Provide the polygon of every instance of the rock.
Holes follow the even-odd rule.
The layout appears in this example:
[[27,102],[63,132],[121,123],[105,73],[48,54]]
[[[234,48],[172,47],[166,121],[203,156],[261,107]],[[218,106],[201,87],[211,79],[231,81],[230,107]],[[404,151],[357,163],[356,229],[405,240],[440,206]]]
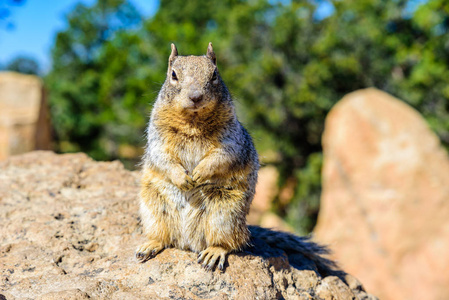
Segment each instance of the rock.
[[259,224],[261,227],[270,228],[276,230],[294,233],[294,228],[293,228],[288,224],[280,217],[276,214],[272,212],[266,212],[261,218]]
[[341,280],[352,282],[344,277],[322,276],[309,268],[312,262],[305,258],[302,267],[294,268],[290,266],[286,254],[257,240],[253,247],[244,252],[229,255],[225,271],[208,272],[196,263],[196,253],[174,249],[166,249],[154,258],[143,264],[137,263],[134,257],[134,249],[145,240],[139,223],[137,195],[139,190],[139,173],[125,170],[120,162],[95,162],[83,154],[57,154],[39,151],[13,157],[0,164],[0,220],[2,227],[0,234],[0,299],[226,299],[319,299],[368,299],[375,299],[357,285],[352,289]]
[[11,155],[18,154],[37,149],[48,150],[52,147],[50,119],[45,94],[41,81],[38,77],[31,75],[25,75],[13,72],[0,72],[0,160],[4,160]]
[[263,216],[270,211],[272,203],[278,192],[277,179],[278,181],[279,174],[276,168],[272,164],[267,166],[263,167],[259,170],[255,196],[253,200],[249,214],[247,219],[248,219],[249,224],[256,225],[260,224],[260,221]]
[[259,170],[258,179],[255,196],[252,202],[247,219],[248,224],[253,225],[257,225],[278,230],[290,232],[294,232],[293,228],[286,223],[283,219],[271,211],[272,204],[277,195],[286,195],[285,188],[279,193],[278,183],[279,173],[274,165],[266,165]]
[[349,94],[334,107],[327,117],[323,139],[324,156],[322,201],[315,233],[316,241],[330,245],[334,253],[334,257],[345,270],[361,279],[369,291],[376,293],[382,299],[449,299],[449,160],[447,154],[441,147],[438,139],[420,115],[406,104],[381,91],[374,89],[366,89]]
[[323,299],[331,299],[340,300],[353,299],[354,295],[348,286],[339,278],[335,276],[329,276],[324,278],[321,285],[318,287],[317,292],[318,296]]
[[58,300],[62,299],[67,300],[79,300],[88,299],[90,298],[88,294],[78,289],[74,289],[72,290],[68,290],[57,292],[51,292],[43,295],[37,298],[39,300]]

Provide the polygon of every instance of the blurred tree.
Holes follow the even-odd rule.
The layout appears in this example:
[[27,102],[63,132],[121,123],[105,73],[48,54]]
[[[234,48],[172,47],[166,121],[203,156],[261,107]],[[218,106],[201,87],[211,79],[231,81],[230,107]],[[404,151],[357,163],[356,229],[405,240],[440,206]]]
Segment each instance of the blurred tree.
[[5,69],[8,70],[26,74],[40,75],[40,70],[39,63],[33,58],[24,56],[21,56],[17,57],[7,64]]
[[[46,79],[46,83],[50,88],[50,102],[53,121],[59,142],[59,151],[84,151],[96,159],[112,159],[118,157],[120,143],[140,144],[147,108],[144,102],[140,100],[144,93],[146,74],[138,67],[148,59],[145,55],[145,47],[137,36],[136,30],[141,23],[141,16],[131,4],[122,0],[100,0],[92,8],[79,3],[67,17],[68,29],[58,33],[52,53],[53,66]],[[137,110],[140,114],[131,114]]]
[[[201,0],[193,1],[169,0],[161,1],[159,10],[153,17],[143,22],[129,3],[124,1],[101,0],[91,8],[80,5],[68,16],[69,28],[59,34],[53,52],[54,68],[46,79],[51,91],[52,109],[62,151],[82,150],[97,158],[123,158],[124,154],[120,152],[121,145],[144,145],[143,135],[147,113],[165,76],[171,41],[176,43],[181,54],[204,54],[209,40],[214,43],[220,70],[236,101],[240,118],[252,133],[263,161],[276,164],[281,172],[280,185],[296,180],[297,184],[295,195],[290,204],[276,203],[274,209],[285,215],[299,232],[308,232],[313,228],[319,207],[322,156],[320,142],[326,115],[332,106],[347,93],[360,88],[375,86],[403,99],[421,111],[445,144],[449,146],[449,3],[444,0],[430,0],[416,7],[416,1],[398,0],[299,1],[243,0]],[[323,3],[333,11],[326,16],[320,13]]]

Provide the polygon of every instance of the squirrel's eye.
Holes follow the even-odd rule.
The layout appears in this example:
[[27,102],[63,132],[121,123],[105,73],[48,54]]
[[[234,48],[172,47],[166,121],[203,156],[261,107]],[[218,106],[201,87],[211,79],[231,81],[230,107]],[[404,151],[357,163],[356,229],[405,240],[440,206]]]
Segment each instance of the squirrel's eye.
[[174,70],[172,73],[172,79],[176,81],[178,80],[177,76]]
[[215,70],[211,79],[211,81],[215,81],[217,78],[217,74],[216,70]]

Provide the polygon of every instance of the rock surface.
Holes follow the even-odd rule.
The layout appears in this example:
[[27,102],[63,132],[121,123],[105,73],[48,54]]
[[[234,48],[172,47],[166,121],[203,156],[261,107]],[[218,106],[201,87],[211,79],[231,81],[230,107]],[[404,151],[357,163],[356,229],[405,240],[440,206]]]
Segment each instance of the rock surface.
[[210,299],[376,299],[365,293],[359,282],[351,276],[342,277],[346,284],[337,276],[323,277],[308,268],[310,261],[304,259],[304,269],[295,269],[289,265],[285,254],[258,242],[254,247],[245,252],[229,255],[225,272],[207,272],[196,263],[196,254],[175,249],[167,249],[153,259],[143,264],[138,264],[134,258],[134,249],[145,240],[138,219],[138,173],[126,171],[119,162],[95,162],[83,154],[70,154],[60,155],[39,151],[11,158],[0,165],[0,299]]
[[272,212],[272,204],[274,200],[279,193],[278,184],[279,173],[274,165],[267,165],[259,169],[258,178],[258,183],[257,181],[255,196],[252,202],[250,211],[247,217],[247,221],[249,225],[256,225],[277,230],[289,232],[294,232],[293,228],[286,223],[283,219],[276,214]]
[[272,203],[278,192],[277,182],[279,175],[277,169],[272,165],[261,167],[258,174],[258,179],[255,196],[252,202],[251,209],[247,218],[249,224],[254,225],[258,225],[265,214],[269,212],[271,208]]
[[343,269],[361,279],[368,289],[383,299],[431,299],[438,300],[449,299],[449,162],[447,154],[441,147],[437,136],[431,132],[422,117],[414,110],[404,103],[379,90],[367,89],[349,94],[334,107],[327,117],[323,139],[324,156],[322,201],[315,236],[317,241],[330,245],[335,258]]
[[32,75],[26,75],[13,72],[0,72],[0,160],[3,160],[12,155],[23,153],[36,149],[47,150],[52,148],[50,121],[46,99],[41,80],[37,77]]

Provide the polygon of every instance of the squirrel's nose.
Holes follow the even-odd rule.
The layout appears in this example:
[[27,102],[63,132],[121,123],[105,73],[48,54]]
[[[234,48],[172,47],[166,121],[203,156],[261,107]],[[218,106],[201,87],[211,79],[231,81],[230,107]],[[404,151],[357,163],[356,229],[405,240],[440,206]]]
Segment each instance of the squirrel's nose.
[[190,99],[195,103],[200,102],[202,100],[203,96],[203,95],[200,91],[196,90],[195,91],[191,91],[188,96],[189,96]]

